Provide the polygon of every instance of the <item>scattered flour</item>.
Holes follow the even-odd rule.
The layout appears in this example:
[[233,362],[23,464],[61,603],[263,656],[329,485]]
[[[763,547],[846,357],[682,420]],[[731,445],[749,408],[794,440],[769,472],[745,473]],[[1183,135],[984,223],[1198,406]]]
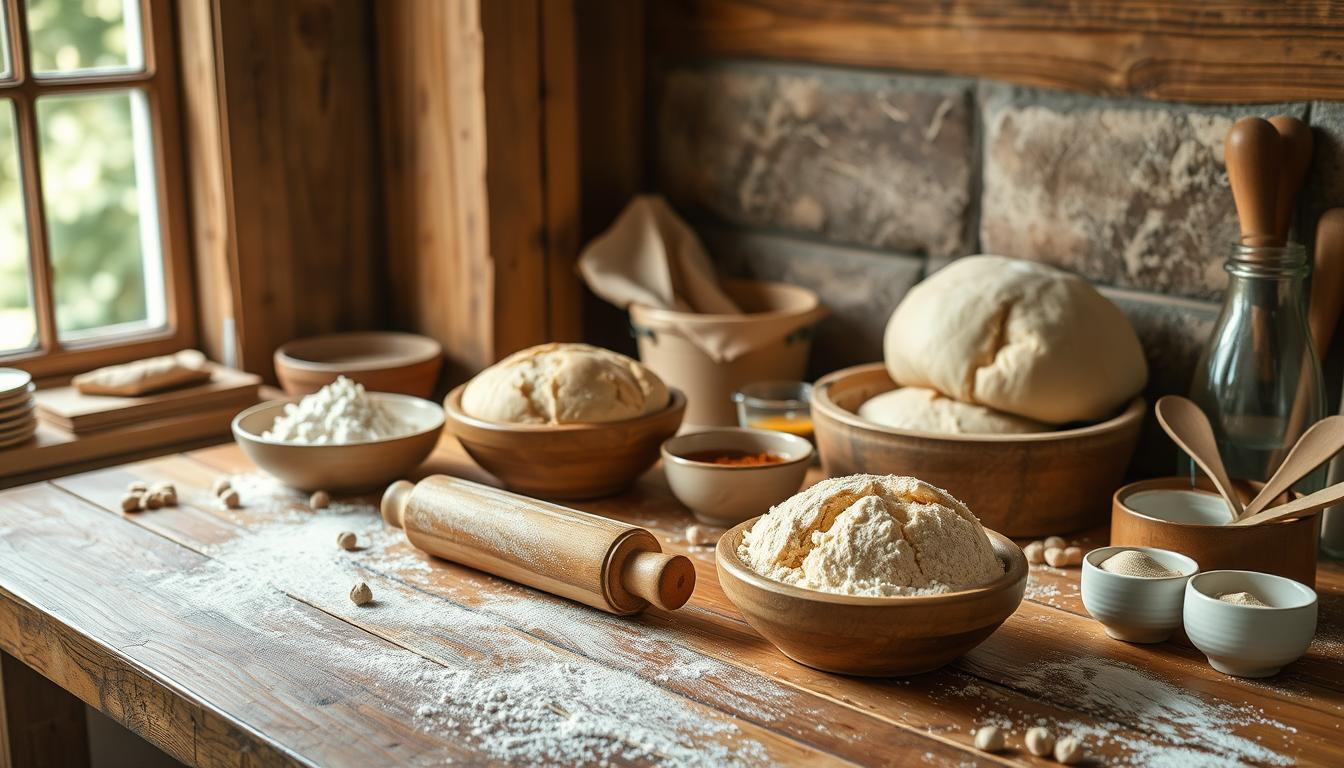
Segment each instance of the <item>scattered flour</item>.
[[854,595],[908,595],[940,593],[987,583],[1004,572],[980,523],[964,505],[942,490],[911,477],[866,475],[826,479],[776,506],[747,532],[737,553],[752,570],[783,582],[817,590]]
[[265,439],[289,443],[313,445],[338,445],[374,441],[409,433],[410,427],[366,394],[363,386],[345,377],[341,376],[317,392],[304,397],[300,402],[287,404],[283,412],[262,436]]

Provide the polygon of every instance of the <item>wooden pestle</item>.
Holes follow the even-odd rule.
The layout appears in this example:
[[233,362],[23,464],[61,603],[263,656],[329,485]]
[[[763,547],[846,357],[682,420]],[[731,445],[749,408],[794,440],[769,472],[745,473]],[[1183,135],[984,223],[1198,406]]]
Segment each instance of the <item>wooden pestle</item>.
[[1277,115],[1268,119],[1278,133],[1282,144],[1282,165],[1280,171],[1276,196],[1275,235],[1282,244],[1288,241],[1295,204],[1310,165],[1313,148],[1313,136],[1310,128],[1297,118],[1287,115]]
[[415,484],[402,480],[390,485],[382,497],[381,515],[388,524],[404,529],[410,543],[428,553],[618,615],[635,614],[652,604],[669,611],[679,608],[690,598],[696,579],[693,563],[685,556],[662,553],[657,538],[642,528],[468,481],[435,474]]
[[1278,131],[1269,121],[1258,117],[1244,117],[1236,122],[1226,137],[1224,149],[1226,166],[1241,227],[1241,244],[1249,246],[1283,246],[1283,241],[1278,237],[1276,222],[1280,169],[1283,159],[1283,144]]

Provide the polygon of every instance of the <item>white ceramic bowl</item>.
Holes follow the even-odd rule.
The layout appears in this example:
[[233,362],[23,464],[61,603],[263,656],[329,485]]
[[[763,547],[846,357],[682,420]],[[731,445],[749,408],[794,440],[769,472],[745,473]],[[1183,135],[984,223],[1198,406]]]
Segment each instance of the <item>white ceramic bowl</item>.
[[[1315,591],[1301,583],[1279,576],[1254,571],[1220,570],[1200,574],[1189,580],[1184,596],[1184,625],[1187,636],[1216,670],[1231,675],[1256,678],[1272,676],[1304,654],[1314,636],[1317,624],[1318,605]],[[1220,601],[1219,596],[1238,592],[1250,592],[1270,607],[1239,605]]]
[[[1182,609],[1186,584],[1199,569],[1198,563],[1185,555],[1158,548],[1126,546],[1109,546],[1093,550],[1084,556],[1081,578],[1081,595],[1085,607],[1092,616],[1103,625],[1108,635],[1119,640],[1136,643],[1155,643],[1165,641],[1182,623]],[[1099,564],[1117,553],[1126,550],[1135,550],[1146,553],[1167,568],[1178,571],[1183,575],[1163,578],[1146,578],[1116,574],[1100,569]]]
[[270,401],[249,408],[234,418],[231,427],[236,440],[246,455],[262,469],[288,485],[302,490],[361,491],[378,488],[405,476],[427,458],[437,443],[444,424],[444,411],[437,403],[408,395],[369,391],[368,396],[376,400],[398,418],[409,423],[412,431],[406,434],[381,440],[339,445],[304,445],[265,439],[262,435],[282,413],[287,401]]
[[[675,436],[662,443],[661,452],[667,479],[672,492],[701,522],[728,527],[764,513],[799,490],[812,460],[813,450],[811,443],[804,438],[777,431],[743,428],[720,428]],[[784,462],[754,466],[731,466],[691,460],[685,456],[707,451],[744,451],[750,453],[769,452],[784,458]]]

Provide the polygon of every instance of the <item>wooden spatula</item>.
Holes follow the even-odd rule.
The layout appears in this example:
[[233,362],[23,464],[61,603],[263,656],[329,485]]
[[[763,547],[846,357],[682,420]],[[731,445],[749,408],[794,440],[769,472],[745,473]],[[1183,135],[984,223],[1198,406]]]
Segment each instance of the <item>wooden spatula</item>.
[[1344,414],[1324,418],[1306,430],[1262,489],[1245,507],[1241,517],[1250,517],[1260,512],[1274,499],[1289,489],[1294,484],[1344,449]]
[[1279,174],[1275,206],[1275,235],[1282,244],[1288,241],[1295,205],[1310,164],[1313,150],[1313,136],[1310,128],[1299,119],[1288,115],[1277,115],[1268,119],[1280,136],[1282,147],[1282,163]]
[[1278,237],[1276,221],[1280,171],[1283,160],[1283,144],[1278,131],[1269,121],[1258,117],[1245,117],[1236,122],[1225,138],[1225,163],[1240,223],[1242,244],[1250,246],[1268,246],[1283,245]]
[[1230,524],[1234,526],[1250,526],[1271,523],[1279,520],[1303,516],[1336,504],[1344,499],[1344,483],[1338,483],[1304,497],[1264,511],[1257,514],[1239,519]]
[[1313,339],[1319,358],[1323,359],[1330,346],[1344,300],[1344,208],[1332,208],[1322,214],[1317,224],[1311,283],[1311,295],[1308,318]]
[[1228,505],[1230,512],[1230,521],[1235,521],[1241,516],[1242,506],[1221,459],[1211,425],[1207,417],[1197,404],[1186,398],[1168,394],[1157,401],[1155,411],[1158,420],[1163,429],[1180,448],[1186,452],[1209,477]]

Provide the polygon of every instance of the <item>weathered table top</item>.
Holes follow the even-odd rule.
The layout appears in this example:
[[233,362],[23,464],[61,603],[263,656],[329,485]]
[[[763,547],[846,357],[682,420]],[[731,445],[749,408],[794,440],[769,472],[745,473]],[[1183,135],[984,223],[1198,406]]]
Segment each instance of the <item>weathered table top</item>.
[[[653,529],[669,550],[690,553],[699,575],[696,593],[685,609],[620,619],[421,554],[378,520],[374,498],[343,499],[317,514],[307,510],[300,495],[267,480],[230,444],[0,492],[0,647],[184,762],[207,765],[413,765],[455,762],[764,764],[773,763],[947,764],[1048,763],[1021,750],[1021,732],[1037,723],[1084,735],[1095,763],[1145,765],[1344,764],[1344,567],[1321,563],[1321,629],[1307,656],[1271,680],[1250,682],[1218,674],[1188,645],[1137,646],[1109,640],[1080,604],[1077,571],[1034,567],[1024,605],[989,640],[949,668],[908,679],[866,680],[817,672],[786,659],[746,625],[718,587],[711,549],[686,550],[682,531],[690,521],[655,468],[628,495],[578,506]],[[117,503],[128,481],[175,481],[181,506],[123,516]],[[489,480],[448,437],[424,470]],[[987,723],[1011,727],[1010,752],[991,756],[972,749],[972,729]],[[224,473],[237,473],[245,507],[228,511],[215,504],[209,486]],[[355,578],[369,582],[377,602],[358,608],[346,597]],[[369,546],[354,553],[338,549],[334,538],[342,530],[355,530]]]

